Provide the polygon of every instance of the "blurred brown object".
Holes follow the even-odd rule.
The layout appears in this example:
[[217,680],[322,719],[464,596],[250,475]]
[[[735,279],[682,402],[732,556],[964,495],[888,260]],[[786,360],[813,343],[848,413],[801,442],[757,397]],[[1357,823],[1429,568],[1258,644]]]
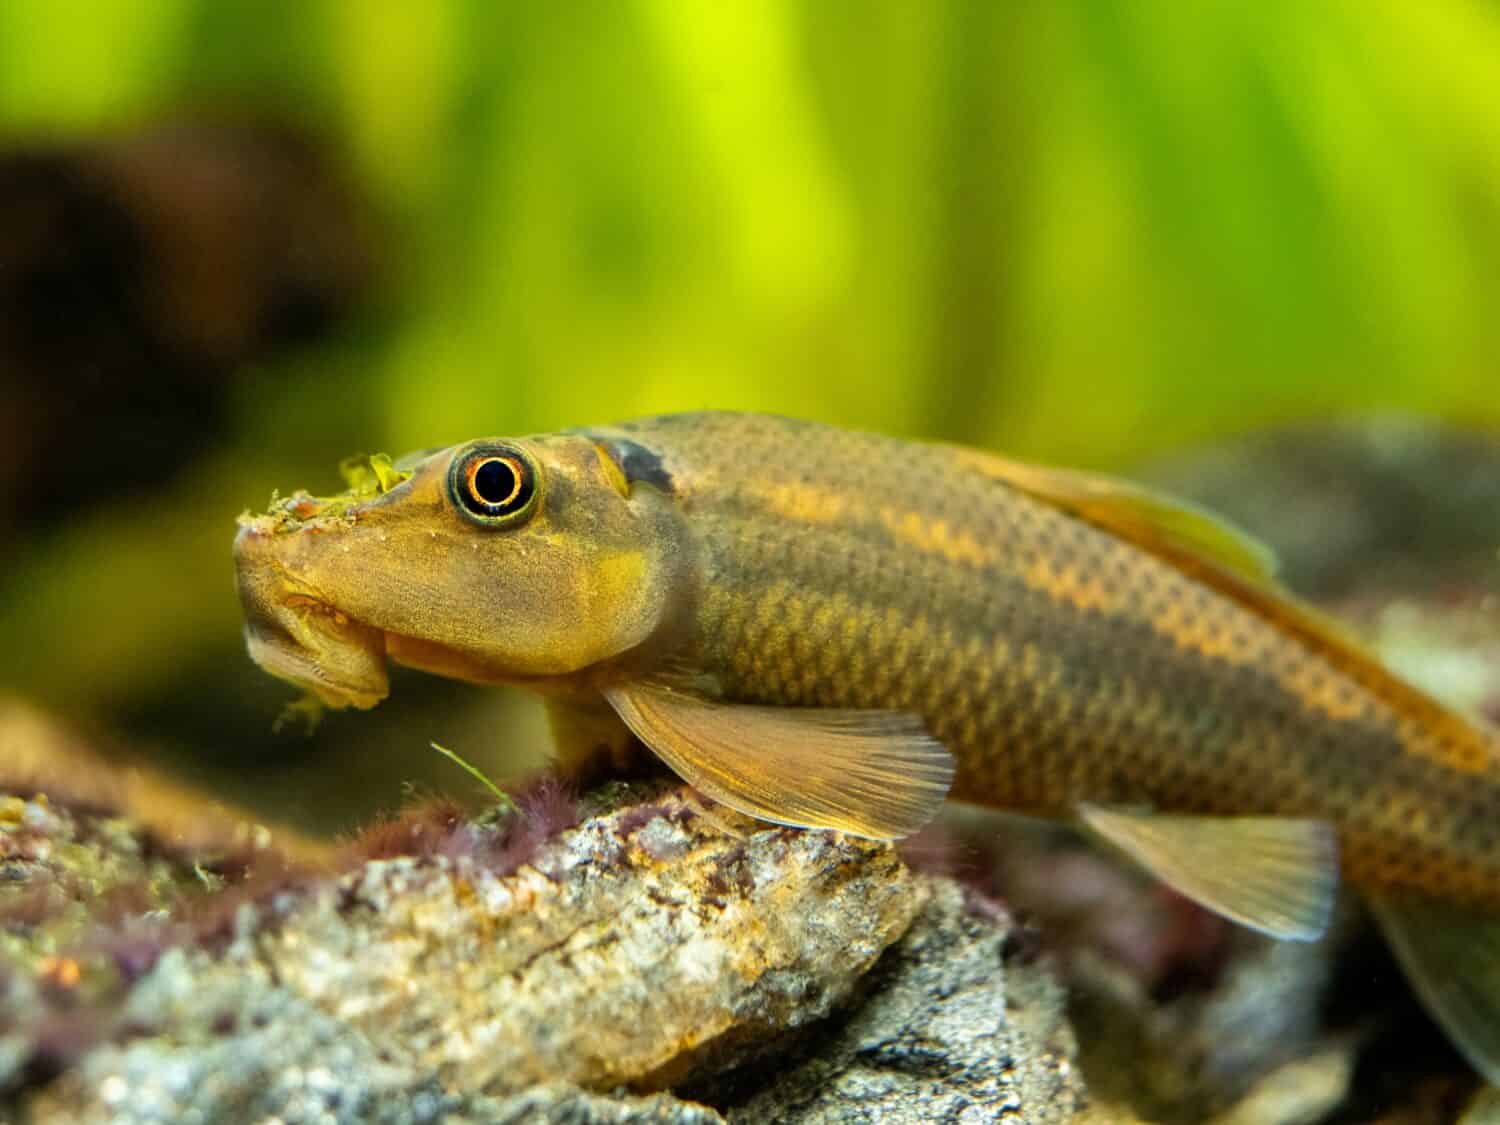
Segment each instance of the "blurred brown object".
[[1254,533],[1278,552],[1281,580],[1298,594],[1340,612],[1355,604],[1411,595],[1426,601],[1479,588],[1492,590],[1497,577],[1496,550],[1500,543],[1500,435],[1485,429],[1458,426],[1416,416],[1393,414],[1267,429],[1178,454],[1147,467],[1142,479],[1170,493],[1192,501]]
[[245,363],[330,334],[368,288],[373,271],[371,231],[364,207],[321,141],[288,126],[260,124],[165,124],[127,135],[66,144],[34,144],[0,153],[0,523],[0,543],[16,528],[46,523],[52,515],[169,478],[224,429],[227,382]]
[[[138,762],[127,761],[119,751],[94,744],[86,735],[21,701],[0,693],[0,789],[12,797],[41,798],[62,807],[131,820],[152,855],[191,855],[200,863],[208,856],[242,856],[275,846],[278,857],[287,865],[311,870],[331,865],[339,853],[332,844],[309,837],[289,827],[222,804],[211,795]],[[0,886],[8,881],[0,870]]]

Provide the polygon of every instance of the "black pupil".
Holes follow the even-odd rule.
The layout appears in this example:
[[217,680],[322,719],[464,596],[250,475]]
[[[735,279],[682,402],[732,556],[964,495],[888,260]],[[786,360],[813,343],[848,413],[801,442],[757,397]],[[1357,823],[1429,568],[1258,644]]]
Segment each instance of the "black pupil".
[[515,468],[507,461],[500,459],[491,459],[480,465],[473,474],[473,489],[478,498],[486,504],[494,506],[502,505],[514,498],[519,499],[517,474]]

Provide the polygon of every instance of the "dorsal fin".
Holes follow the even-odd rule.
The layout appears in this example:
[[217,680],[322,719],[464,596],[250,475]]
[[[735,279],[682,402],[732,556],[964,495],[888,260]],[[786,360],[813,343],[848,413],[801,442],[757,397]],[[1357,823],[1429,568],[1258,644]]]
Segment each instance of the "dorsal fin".
[[1271,548],[1206,510],[1129,481],[1086,472],[1026,464],[990,454],[964,449],[957,452],[966,465],[1047,503],[1158,553],[1185,554],[1206,560],[1245,579],[1269,586],[1275,582],[1276,558]]
[[1160,496],[1147,488],[1099,475],[1025,464],[982,452],[956,447],[955,453],[963,465],[1132,543],[1295,636],[1384,699],[1406,709],[1434,733],[1462,741],[1480,737],[1467,719],[1394,673],[1344,625],[1299,600],[1274,581],[1274,554],[1254,539],[1194,507]]
[[1097,474],[1015,462],[995,455],[961,448],[956,450],[963,464],[1055,508],[1131,542],[1256,612],[1315,642],[1318,648],[1343,653],[1383,669],[1381,663],[1345,626],[1300,601],[1275,580],[1276,556],[1269,546],[1205,510],[1134,483]]

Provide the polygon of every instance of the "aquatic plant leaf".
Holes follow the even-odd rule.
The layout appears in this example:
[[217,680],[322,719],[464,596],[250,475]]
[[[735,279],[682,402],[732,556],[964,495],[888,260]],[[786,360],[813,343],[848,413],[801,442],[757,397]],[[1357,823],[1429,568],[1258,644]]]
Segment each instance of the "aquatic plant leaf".
[[348,519],[354,507],[378,498],[393,490],[413,475],[412,471],[396,467],[389,456],[382,454],[359,454],[340,461],[339,470],[349,488],[344,492],[331,496],[316,496],[302,489],[285,498],[273,491],[266,515],[257,516],[247,512],[241,514],[237,523],[242,527],[251,527],[263,532],[292,531],[313,523],[322,523]]
[[317,730],[326,715],[327,705],[315,694],[308,691],[285,705],[272,724],[273,733],[279,733],[285,729],[300,727],[305,735],[310,736]]
[[515,808],[515,801],[481,770],[452,750],[434,741],[429,743],[431,748],[450,760],[483,785],[496,799],[496,808],[510,810]]

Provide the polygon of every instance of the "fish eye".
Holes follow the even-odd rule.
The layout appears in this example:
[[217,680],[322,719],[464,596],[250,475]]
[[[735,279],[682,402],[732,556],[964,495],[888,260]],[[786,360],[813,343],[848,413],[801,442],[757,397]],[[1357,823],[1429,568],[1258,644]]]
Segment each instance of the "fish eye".
[[469,518],[488,525],[512,523],[526,516],[532,508],[537,494],[538,473],[533,458],[515,446],[487,443],[471,449],[454,458],[449,476],[449,492],[460,510]]

